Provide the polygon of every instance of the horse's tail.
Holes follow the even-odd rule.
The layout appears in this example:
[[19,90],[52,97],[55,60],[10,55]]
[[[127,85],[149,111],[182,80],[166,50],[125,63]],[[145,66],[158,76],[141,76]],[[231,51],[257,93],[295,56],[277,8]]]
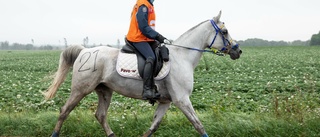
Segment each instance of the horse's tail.
[[59,66],[57,71],[53,76],[54,78],[51,84],[45,93],[44,91],[43,94],[44,95],[46,100],[50,99],[54,97],[57,91],[57,90],[64,81],[67,75],[69,70],[73,65],[76,59],[80,53],[83,48],[84,50],[84,47],[82,46],[71,46],[64,50],[60,55]]

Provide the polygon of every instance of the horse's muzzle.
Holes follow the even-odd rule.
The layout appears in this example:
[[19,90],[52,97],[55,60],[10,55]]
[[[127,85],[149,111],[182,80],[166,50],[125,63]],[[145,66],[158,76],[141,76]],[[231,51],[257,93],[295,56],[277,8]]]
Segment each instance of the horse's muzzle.
[[242,54],[242,50],[239,48],[235,49],[230,49],[229,54],[231,59],[234,60],[239,59],[241,54]]

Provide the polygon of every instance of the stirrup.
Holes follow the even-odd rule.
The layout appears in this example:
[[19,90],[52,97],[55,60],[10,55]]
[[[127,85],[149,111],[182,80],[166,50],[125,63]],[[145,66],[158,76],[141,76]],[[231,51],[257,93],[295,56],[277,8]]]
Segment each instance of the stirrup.
[[154,92],[153,94],[152,92],[153,96],[148,98],[149,97],[144,97],[144,95],[142,95],[142,99],[145,100],[156,99],[154,100],[160,99],[160,95],[161,96],[158,92]]
[[148,100],[150,104],[152,104],[153,107],[155,103],[159,98],[160,100],[161,95],[162,94],[158,93],[157,87],[155,84],[153,87],[154,89],[152,90],[155,90],[153,94],[154,96],[151,98],[147,98],[143,97],[143,94],[142,97],[143,100]]

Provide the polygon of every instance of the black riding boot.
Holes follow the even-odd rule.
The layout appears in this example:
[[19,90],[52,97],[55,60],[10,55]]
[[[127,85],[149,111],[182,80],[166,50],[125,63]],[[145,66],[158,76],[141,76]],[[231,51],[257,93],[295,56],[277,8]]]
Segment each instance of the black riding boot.
[[144,100],[151,100],[158,99],[160,98],[160,94],[156,92],[155,88],[154,90],[155,85],[154,85],[153,68],[153,59],[149,58],[148,57],[145,63],[143,75],[143,92],[142,96]]

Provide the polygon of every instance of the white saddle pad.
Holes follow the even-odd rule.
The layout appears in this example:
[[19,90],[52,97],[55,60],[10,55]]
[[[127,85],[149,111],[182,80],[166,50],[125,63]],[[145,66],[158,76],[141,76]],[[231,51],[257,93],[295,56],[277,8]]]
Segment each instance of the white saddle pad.
[[[135,54],[131,54],[123,53],[120,50],[118,57],[116,67],[116,69],[119,74],[120,75],[124,77],[138,79],[142,79],[139,74],[138,69],[137,58]],[[166,77],[168,74],[170,70],[170,61],[163,63],[163,66],[159,73],[157,77],[155,77],[155,80],[160,80]]]

